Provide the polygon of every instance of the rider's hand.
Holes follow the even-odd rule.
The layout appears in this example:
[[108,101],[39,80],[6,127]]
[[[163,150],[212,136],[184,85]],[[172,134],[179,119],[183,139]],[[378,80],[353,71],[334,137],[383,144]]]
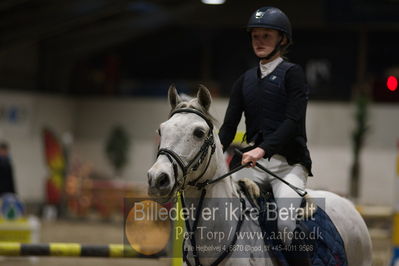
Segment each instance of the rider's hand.
[[258,147],[256,148],[251,150],[243,154],[242,158],[242,162],[241,162],[243,165],[249,162],[251,163],[250,166],[251,167],[255,167],[257,161],[262,158],[265,154],[265,152],[262,148]]

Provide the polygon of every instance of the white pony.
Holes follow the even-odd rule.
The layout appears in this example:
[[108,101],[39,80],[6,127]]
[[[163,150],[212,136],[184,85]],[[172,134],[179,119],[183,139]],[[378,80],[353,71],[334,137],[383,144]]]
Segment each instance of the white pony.
[[[176,91],[175,86],[170,86],[168,96],[172,110],[169,119],[161,124],[159,129],[160,141],[158,156],[155,162],[148,172],[149,194],[165,202],[175,199],[178,190],[185,194],[186,200],[186,206],[196,206],[198,210],[210,209],[207,217],[188,215],[187,229],[192,236],[185,241],[185,247],[189,250],[186,257],[188,265],[279,265],[267,249],[257,250],[257,247],[265,247],[262,239],[258,237],[252,238],[233,238],[234,233],[243,232],[262,232],[256,219],[243,219],[252,213],[242,211],[246,208],[241,205],[235,219],[226,219],[223,214],[216,211],[225,208],[224,202],[229,199],[238,199],[242,198],[239,188],[231,176],[221,179],[216,182],[208,182],[228,172],[217,131],[213,126],[213,120],[208,112],[211,102],[210,92],[205,87],[200,86],[196,98],[183,102]],[[371,265],[371,240],[366,226],[362,218],[351,202],[331,192],[307,190],[310,197],[319,198],[325,198],[325,207],[323,208],[330,217],[344,241],[348,264],[356,266],[365,265]],[[254,188],[248,179],[246,183],[250,189]],[[218,197],[226,200],[217,201]]]

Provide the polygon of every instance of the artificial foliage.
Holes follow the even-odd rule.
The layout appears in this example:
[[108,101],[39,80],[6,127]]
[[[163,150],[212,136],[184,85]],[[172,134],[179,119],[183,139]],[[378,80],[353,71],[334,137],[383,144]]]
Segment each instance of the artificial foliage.
[[128,160],[128,155],[130,143],[129,137],[126,131],[122,126],[118,125],[118,126],[113,127],[108,138],[106,142],[105,151],[107,158],[113,167],[117,176],[120,175]]

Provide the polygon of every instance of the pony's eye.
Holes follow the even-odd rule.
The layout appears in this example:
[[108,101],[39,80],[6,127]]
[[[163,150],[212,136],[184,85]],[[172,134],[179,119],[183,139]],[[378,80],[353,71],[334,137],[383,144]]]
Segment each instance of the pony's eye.
[[195,137],[199,138],[203,138],[205,134],[205,132],[201,129],[200,128],[196,128],[193,133]]
[[156,131],[159,136],[161,136],[161,131],[162,130],[158,129]]

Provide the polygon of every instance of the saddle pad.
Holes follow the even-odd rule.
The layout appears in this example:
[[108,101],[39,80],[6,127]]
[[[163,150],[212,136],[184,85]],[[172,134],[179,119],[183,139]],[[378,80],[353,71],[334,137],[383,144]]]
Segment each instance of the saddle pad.
[[[288,250],[290,251],[285,250],[284,246],[280,240],[275,238],[277,230],[277,220],[268,221],[264,211],[260,211],[259,222],[266,237],[264,238],[265,244],[269,246],[273,256],[274,256],[284,265],[288,265],[286,258],[286,256],[305,256],[310,257],[313,265],[348,265],[344,244],[342,239],[335,226],[329,217],[323,209],[319,207],[313,215],[313,219],[298,221],[296,231],[300,232],[300,236],[307,236],[302,240],[293,240],[292,244],[297,246],[296,251]],[[262,206],[266,206],[265,202],[274,202],[273,196],[268,199],[260,198],[258,203]],[[298,248],[300,246],[303,248]]]

